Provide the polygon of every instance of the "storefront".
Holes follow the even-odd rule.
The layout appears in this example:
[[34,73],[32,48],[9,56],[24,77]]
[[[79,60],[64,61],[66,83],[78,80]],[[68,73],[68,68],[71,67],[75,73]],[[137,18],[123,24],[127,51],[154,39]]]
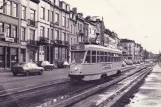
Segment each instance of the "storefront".
[[0,68],[11,68],[13,65],[17,63],[19,59],[18,56],[18,48],[8,47],[0,47]]
[[4,65],[5,59],[4,47],[0,47],[0,68],[4,68],[4,67],[5,63]]

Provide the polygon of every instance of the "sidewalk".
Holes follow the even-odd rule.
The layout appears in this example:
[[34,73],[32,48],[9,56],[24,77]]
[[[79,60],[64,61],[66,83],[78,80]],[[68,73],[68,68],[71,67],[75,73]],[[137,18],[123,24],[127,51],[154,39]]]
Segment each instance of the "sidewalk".
[[6,68],[8,69],[0,68],[0,73],[10,72],[10,69]]
[[130,98],[130,103],[125,106],[130,107],[161,107],[161,102],[160,104],[161,98],[161,64],[156,64],[153,70],[149,76],[148,74],[148,76],[145,80],[144,84],[139,88],[137,93],[135,93],[133,98],[131,100]]

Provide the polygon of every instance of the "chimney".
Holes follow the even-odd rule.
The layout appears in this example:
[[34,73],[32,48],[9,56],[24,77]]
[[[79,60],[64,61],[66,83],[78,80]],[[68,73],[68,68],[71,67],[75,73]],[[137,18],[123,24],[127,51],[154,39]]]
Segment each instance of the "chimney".
[[77,11],[77,8],[73,8],[72,10],[76,15]]

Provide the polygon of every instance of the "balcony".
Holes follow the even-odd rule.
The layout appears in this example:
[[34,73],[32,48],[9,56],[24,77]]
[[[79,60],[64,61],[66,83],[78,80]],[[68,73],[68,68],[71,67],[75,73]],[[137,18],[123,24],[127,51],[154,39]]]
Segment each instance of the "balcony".
[[36,47],[38,47],[37,41],[35,40],[28,40],[27,42],[27,46]]
[[79,30],[78,34],[80,35],[78,36],[84,36],[84,34],[83,30]]
[[37,22],[33,20],[28,19],[27,24],[29,26],[36,27],[37,29]]
[[50,41],[48,38],[44,37],[40,37],[39,45],[47,45],[51,42]]
[[37,4],[39,4],[40,0],[30,0],[33,2]]
[[62,41],[62,45],[67,46],[69,46],[69,42],[67,41]]
[[62,41],[60,40],[52,40],[52,44],[55,45],[62,45]]

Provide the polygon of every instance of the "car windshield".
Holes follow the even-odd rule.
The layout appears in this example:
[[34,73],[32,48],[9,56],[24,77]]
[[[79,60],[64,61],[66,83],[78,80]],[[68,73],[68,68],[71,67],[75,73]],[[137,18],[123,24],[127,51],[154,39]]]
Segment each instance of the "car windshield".
[[85,56],[85,51],[73,51],[72,54],[72,62],[75,63],[82,63],[83,62],[84,54]]
[[26,64],[25,62],[21,62],[14,65],[15,66],[22,66]]
[[44,65],[51,64],[47,61],[44,61],[43,60],[42,65]]

